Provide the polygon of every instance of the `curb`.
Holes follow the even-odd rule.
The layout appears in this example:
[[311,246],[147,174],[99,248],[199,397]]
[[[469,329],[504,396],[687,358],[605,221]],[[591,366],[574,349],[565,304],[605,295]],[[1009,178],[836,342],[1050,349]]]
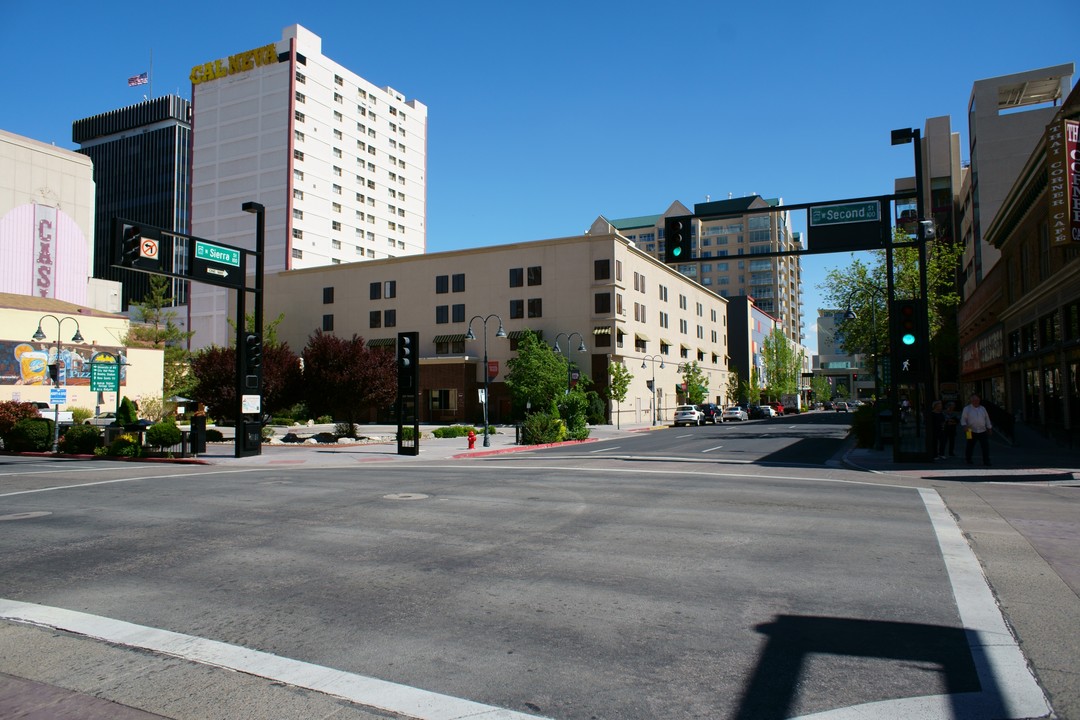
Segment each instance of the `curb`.
[[583,440],[575,440],[551,443],[532,445],[518,445],[492,450],[484,450],[451,455],[451,459],[464,459],[489,456],[556,447],[585,444],[599,441],[599,438],[587,438]]

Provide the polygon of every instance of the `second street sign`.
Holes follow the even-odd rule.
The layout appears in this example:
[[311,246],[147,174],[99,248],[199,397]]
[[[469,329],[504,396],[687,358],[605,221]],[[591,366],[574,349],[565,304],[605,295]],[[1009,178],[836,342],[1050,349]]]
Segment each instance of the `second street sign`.
[[878,201],[862,202],[811,207],[810,216],[810,226],[818,226],[853,223],[876,222],[880,220],[880,207]]

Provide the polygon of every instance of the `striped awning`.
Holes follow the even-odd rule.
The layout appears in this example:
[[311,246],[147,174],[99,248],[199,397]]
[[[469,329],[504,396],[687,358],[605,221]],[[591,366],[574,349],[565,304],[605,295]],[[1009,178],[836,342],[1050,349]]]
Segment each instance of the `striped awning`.
[[439,335],[434,337],[433,342],[438,343],[443,343],[465,341],[466,339],[466,334],[448,334],[446,335]]
[[[521,340],[529,330],[525,329],[520,330],[514,330],[507,332],[506,337],[511,340]],[[543,330],[538,331],[532,331],[535,336],[539,339],[543,339]]]
[[600,327],[594,327],[593,334],[596,335],[610,335],[612,331],[611,326],[602,326]]
[[369,348],[393,347],[396,343],[396,338],[374,338],[376,339],[371,339],[366,342],[366,346]]
[[643,342],[650,342],[648,336],[643,333],[635,332],[635,338]]

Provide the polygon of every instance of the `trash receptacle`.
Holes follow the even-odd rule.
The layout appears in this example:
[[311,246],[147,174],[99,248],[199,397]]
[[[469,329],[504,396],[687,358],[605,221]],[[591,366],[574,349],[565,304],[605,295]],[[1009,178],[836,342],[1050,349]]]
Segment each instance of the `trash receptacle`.
[[191,418],[190,425],[189,440],[190,452],[195,455],[206,453],[206,419],[205,415],[196,415]]

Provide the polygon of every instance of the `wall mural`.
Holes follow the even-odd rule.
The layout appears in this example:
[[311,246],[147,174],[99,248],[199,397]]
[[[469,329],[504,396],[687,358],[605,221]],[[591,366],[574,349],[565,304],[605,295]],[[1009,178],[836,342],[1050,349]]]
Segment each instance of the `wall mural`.
[[[11,385],[31,385],[50,386],[49,365],[56,362],[56,344],[39,343],[37,347],[31,343],[0,340],[0,384]],[[120,362],[120,383],[125,384],[127,362],[122,347],[106,348],[74,344],[64,344],[60,351],[61,369],[59,375],[59,386],[90,386],[91,364],[103,362]]]

